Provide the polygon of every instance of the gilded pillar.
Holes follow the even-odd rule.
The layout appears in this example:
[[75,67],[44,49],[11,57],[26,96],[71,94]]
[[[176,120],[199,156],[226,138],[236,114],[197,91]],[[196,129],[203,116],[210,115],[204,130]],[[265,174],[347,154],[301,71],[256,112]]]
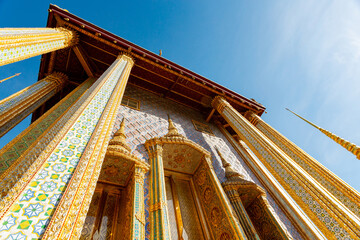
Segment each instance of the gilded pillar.
[[76,88],[59,102],[45,113],[0,150],[0,200],[7,195],[7,193],[16,183],[22,176],[55,136],[76,111],[76,108],[72,108],[72,107],[95,81],[95,78],[90,78]]
[[270,140],[250,123],[248,120],[239,113],[222,97],[216,97],[212,104],[230,125],[239,136],[250,148],[282,186],[290,195],[321,231],[329,239],[342,238],[356,239],[360,237],[360,219],[351,212],[325,189],[312,177],[303,170],[300,166],[281,150]]
[[71,30],[64,28],[2,28],[0,31],[0,66],[15,62],[50,52],[60,49],[68,47],[76,43],[77,39],[75,32]]
[[110,138],[117,111],[121,101],[130,72],[134,62],[131,58],[125,55],[121,55],[115,61],[72,108],[78,109],[76,111],[18,182],[0,202],[0,225],[4,231],[0,231],[0,239],[25,237],[33,239],[75,239],[79,238],[86,215],[96,184]]
[[354,189],[334,174],[334,173],[327,169],[316,160],[292,142],[285,137],[275,129],[268,124],[261,118],[252,112],[248,112],[245,116],[248,119],[267,137],[289,156],[298,164],[310,175],[314,178],[325,188],[351,211],[360,218],[360,194]]
[[0,101],[0,138],[5,134],[45,102],[53,96],[60,90],[61,90],[67,79],[67,77],[65,74],[56,72],[50,75],[30,86]]
[[267,191],[273,198],[281,209],[291,222],[296,229],[299,234],[305,239],[326,239],[325,237],[308,217],[299,207],[296,203],[286,191],[282,187],[272,174],[268,171],[258,158],[254,155],[243,141],[238,141],[233,138],[230,133],[219,124],[217,124],[221,131],[241,157],[263,185]]
[[145,239],[145,217],[144,194],[144,184],[145,174],[148,170],[148,168],[144,168],[144,166],[137,164],[135,164],[134,175],[134,185],[133,196],[132,223],[131,238],[129,239],[136,240],[140,240]]
[[250,219],[242,202],[238,190],[237,192],[238,185],[237,183],[240,177],[240,174],[236,172],[232,169],[230,164],[225,160],[220,152],[216,149],[222,161],[222,164],[225,169],[225,175],[228,181],[222,182],[222,186],[230,201],[234,209],[242,227],[243,228],[247,238],[251,240],[258,240],[260,239]]
[[150,204],[149,208],[150,216],[150,225],[151,229],[150,234],[150,239],[153,240],[171,239],[169,223],[168,216],[168,212],[166,204],[166,198],[165,181],[163,164],[162,153],[162,146],[158,143],[149,141],[145,143],[145,145],[149,153],[150,169]]

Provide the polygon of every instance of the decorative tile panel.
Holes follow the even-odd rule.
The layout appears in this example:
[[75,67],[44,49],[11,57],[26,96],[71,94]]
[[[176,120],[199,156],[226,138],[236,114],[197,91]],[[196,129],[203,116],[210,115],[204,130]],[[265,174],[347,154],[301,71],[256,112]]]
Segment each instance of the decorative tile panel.
[[[77,108],[71,109],[67,112],[70,106],[75,103],[78,99],[91,85],[94,81],[94,79],[89,79],[78,87],[39,119],[32,124],[9,143],[0,150],[0,199],[5,196],[7,192],[16,182],[28,168],[42,151],[58,132],[72,115]],[[64,114],[65,114],[62,118],[58,118]]]
[[[62,138],[53,151],[49,154],[44,163],[34,176],[33,176],[24,190],[22,196],[18,197],[10,210],[5,213],[0,222],[0,225],[4,223],[4,219],[11,215],[15,217],[16,224],[8,230],[0,231],[0,238],[14,237],[15,231],[19,229],[23,220],[31,220],[32,222],[28,228],[22,230],[20,233],[25,235],[30,239],[34,238],[36,239],[41,237],[45,230],[36,232],[35,222],[43,221],[46,226],[56,207],[53,203],[58,201],[65,190],[67,184],[72,176],[97,124],[110,97],[126,65],[126,61],[121,61],[117,67],[111,72],[107,72],[109,75],[100,89],[91,99],[87,100],[86,106]],[[12,210],[14,205],[22,203],[22,208],[16,212]],[[30,192],[36,192],[34,197],[28,198]],[[21,201],[25,193],[28,200]],[[53,199],[54,197],[59,199]]]
[[[313,161],[310,159],[305,160],[299,156],[296,152],[292,151],[289,147],[282,143],[279,139],[289,142],[289,144],[293,144],[290,141],[284,138],[279,134],[275,134],[267,130],[267,126],[260,121],[256,126],[256,127],[270,139],[278,146],[306,171],[320,183],[336,197],[347,207],[359,217],[360,217],[360,212],[359,203],[357,203],[352,200],[343,193],[348,190],[344,187],[343,189],[339,189],[327,179],[327,177],[315,168],[310,165],[307,161]],[[324,169],[326,167],[320,166]]]

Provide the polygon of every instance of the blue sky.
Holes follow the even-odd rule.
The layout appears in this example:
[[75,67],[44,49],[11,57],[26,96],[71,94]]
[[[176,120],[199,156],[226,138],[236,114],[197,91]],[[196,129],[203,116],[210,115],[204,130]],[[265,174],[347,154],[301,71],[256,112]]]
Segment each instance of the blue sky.
[[[360,4],[356,1],[330,1],[314,0],[288,1],[282,0],[262,1],[110,1],[55,1],[51,2],[93,23],[149,50],[157,53],[161,48],[164,57],[196,72],[266,106],[268,113],[263,115],[263,119],[356,189],[360,191],[360,161],[353,155],[313,128],[292,115],[283,108],[287,107],[320,126],[352,142],[360,144],[360,135],[356,124],[360,122],[359,104],[360,100],[360,31],[358,25],[360,21]],[[24,1],[0,0],[0,27],[45,27],[49,1]],[[31,59],[0,67],[0,80],[21,71],[23,73],[19,77],[0,84],[0,95],[1,99],[35,82],[39,68],[39,57]],[[0,148],[30,123],[28,119],[0,140]]]

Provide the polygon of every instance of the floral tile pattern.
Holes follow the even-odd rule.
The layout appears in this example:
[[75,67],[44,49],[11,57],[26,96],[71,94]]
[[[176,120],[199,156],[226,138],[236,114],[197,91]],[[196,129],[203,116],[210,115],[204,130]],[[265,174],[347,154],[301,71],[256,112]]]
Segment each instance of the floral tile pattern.
[[[65,46],[66,42],[65,37],[59,38],[59,36],[55,37],[52,41],[48,41],[47,37],[52,34],[57,34],[58,30],[50,28],[36,29],[5,29],[0,29],[0,37],[3,39],[9,38],[10,39],[14,36],[23,35],[30,39],[31,45],[24,42],[14,47],[4,48],[0,49],[0,66],[4,64],[1,63],[10,61],[14,59],[23,59],[27,56],[39,55],[42,53],[61,48]],[[46,36],[44,40],[39,42],[39,38],[42,36]]]
[[[5,225],[4,229],[0,231],[0,239],[37,239],[41,237],[62,194],[66,188],[66,185],[70,179],[100,118],[107,103],[124,69],[126,62],[122,61],[109,76],[101,88],[87,104],[83,112],[82,111],[73,124],[52,152],[47,158],[45,162],[26,187],[23,193],[7,212],[0,222],[0,226]],[[12,224],[14,220],[8,216],[13,216],[16,224]]]

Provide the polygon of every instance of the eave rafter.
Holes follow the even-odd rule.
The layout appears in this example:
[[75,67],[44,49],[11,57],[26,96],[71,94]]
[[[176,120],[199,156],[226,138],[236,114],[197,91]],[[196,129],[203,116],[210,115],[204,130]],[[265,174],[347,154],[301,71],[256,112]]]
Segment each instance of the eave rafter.
[[[225,97],[231,104],[241,112],[250,109],[260,116],[266,110],[263,106],[252,100],[244,97],[218,84],[151,52],[144,49],[96,26],[56,6],[51,5],[49,11],[48,27],[61,26],[67,27],[77,31],[80,35],[84,37],[81,41],[83,51],[74,48],[74,52],[85,71],[88,76],[95,75],[97,69],[90,69],[100,63],[99,72],[105,64],[107,66],[111,57],[116,56],[121,51],[128,52],[136,59],[134,67],[144,70],[159,77],[164,82],[158,83],[162,88],[156,89],[161,91],[159,95],[171,99],[175,98],[179,101],[183,101],[184,97],[188,100],[186,105],[192,105],[191,101],[194,101],[195,106],[203,112],[207,112],[206,118],[209,122],[213,116],[212,110],[208,104],[209,100],[218,95]],[[106,53],[106,57],[97,57],[88,52],[88,47],[93,47]],[[143,76],[140,74],[142,78],[153,81],[149,76]]]
[[166,98],[169,93],[173,90],[175,86],[179,81],[181,78],[180,77],[176,77],[178,78],[173,83],[169,89],[164,93],[164,98]]
[[91,67],[93,66],[97,66],[95,64],[91,64],[91,60],[81,46],[82,45],[77,44],[72,48],[74,52],[81,64],[85,71],[89,78],[90,77],[94,77],[94,76],[96,72],[97,71],[95,67]]

